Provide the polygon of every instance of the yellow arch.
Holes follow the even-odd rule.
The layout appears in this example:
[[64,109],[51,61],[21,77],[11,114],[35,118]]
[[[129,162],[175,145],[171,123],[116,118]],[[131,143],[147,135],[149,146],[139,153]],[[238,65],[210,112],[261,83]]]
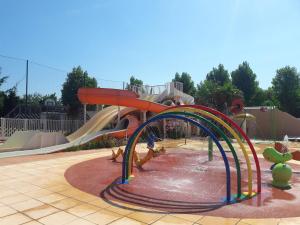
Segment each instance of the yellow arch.
[[[237,141],[242,150],[244,156],[246,161],[248,177],[248,193],[245,195],[251,196],[254,194],[252,190],[252,181],[253,179],[251,163],[247,152],[240,138],[235,131],[222,120],[218,117],[206,111],[199,109],[188,107],[180,107],[182,108],[178,108],[168,109],[160,113],[161,114],[168,112],[184,111],[194,113],[199,113],[208,117],[218,122],[219,123],[228,130]],[[133,143],[131,148],[135,148],[136,145],[140,135],[141,135],[142,131],[140,131]],[[131,161],[132,154],[130,154],[129,163],[129,168],[132,168],[132,159]],[[133,174],[130,172],[129,177]]]
[[181,108],[176,108],[168,109],[159,114],[162,114],[168,112],[184,111],[194,113],[199,113],[208,117],[218,122],[219,123],[229,131],[237,141],[241,148],[246,161],[248,176],[248,191],[247,195],[252,196],[252,183],[253,177],[251,163],[247,152],[240,138],[235,131],[222,120],[218,117],[206,111],[200,109],[187,107],[179,107]]

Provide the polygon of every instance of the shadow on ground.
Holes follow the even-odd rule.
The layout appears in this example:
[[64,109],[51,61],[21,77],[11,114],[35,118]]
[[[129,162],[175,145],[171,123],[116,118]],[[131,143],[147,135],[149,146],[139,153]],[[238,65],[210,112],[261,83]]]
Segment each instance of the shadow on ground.
[[[137,194],[123,189],[120,184],[120,178],[117,179],[100,192],[99,196],[108,203],[114,206],[129,210],[152,213],[150,212],[161,213],[182,213],[186,214],[193,213],[202,213],[207,212],[218,209],[226,205],[224,202],[195,202],[177,201],[166,199],[150,197],[145,195]],[[128,205],[132,203],[132,206]]]

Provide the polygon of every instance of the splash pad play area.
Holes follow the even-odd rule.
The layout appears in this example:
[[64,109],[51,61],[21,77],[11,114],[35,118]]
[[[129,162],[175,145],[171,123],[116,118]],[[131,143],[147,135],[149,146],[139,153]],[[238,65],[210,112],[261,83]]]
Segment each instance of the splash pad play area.
[[[81,128],[67,137],[68,143],[44,148],[37,151],[23,149],[22,154],[50,153],[96,142],[101,142],[104,135],[115,140],[126,140],[126,146],[111,148],[112,156],[103,156],[78,163],[73,165],[66,170],[64,175],[68,183],[77,189],[90,194],[116,208],[128,210],[132,212],[171,214],[192,214],[230,218],[276,218],[299,217],[300,193],[299,177],[300,167],[295,160],[300,160],[299,151],[289,152],[282,146],[263,146],[263,149],[252,143],[242,126],[233,121],[234,116],[242,111],[243,106],[240,99],[233,101],[231,108],[231,115],[226,115],[214,109],[200,105],[193,105],[189,97],[175,89],[171,92],[161,92],[159,96],[140,96],[136,93],[126,90],[122,90],[99,88],[81,88],[78,92],[78,97],[83,104],[103,104],[110,105],[98,113]],[[163,131],[178,128],[182,132],[179,136]]]
[[[262,158],[259,159],[253,145],[243,130],[226,115],[208,107],[196,105],[181,105],[166,108],[137,127],[130,137],[125,148],[113,153],[113,163],[110,157],[106,157],[95,159],[75,165],[68,169],[65,174],[66,179],[75,187],[81,190],[100,197],[112,205],[120,208],[143,212],[180,213],[189,213],[214,216],[241,218],[275,218],[300,216],[298,208],[300,201],[300,187],[297,175],[300,171],[300,166],[293,164],[292,188],[287,190],[278,189],[272,185],[272,174],[270,168],[271,164]],[[146,131],[149,125],[166,119],[183,121],[205,133],[214,144],[213,160],[209,160],[207,142],[196,138],[181,146],[168,148],[161,153],[158,149],[156,157],[148,152],[155,150],[137,143]],[[207,147],[201,150],[194,147],[204,142]],[[137,158],[137,151],[140,147],[144,150]],[[189,142],[193,142],[194,146],[190,147]],[[138,162],[143,161],[142,166]]]

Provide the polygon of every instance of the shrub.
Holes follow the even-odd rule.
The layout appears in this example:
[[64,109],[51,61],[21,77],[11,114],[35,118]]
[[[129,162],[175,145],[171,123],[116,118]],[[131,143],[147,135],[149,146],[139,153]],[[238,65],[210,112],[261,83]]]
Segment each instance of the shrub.
[[127,142],[125,138],[121,139],[117,139],[108,135],[104,135],[92,141],[82,145],[78,146],[74,146],[69,148],[63,151],[72,151],[85,150],[92,149],[107,148],[118,147],[122,145],[125,145],[126,143]]
[[178,139],[186,137],[185,136],[185,132],[180,128],[182,127],[180,127],[176,128],[167,130],[167,137],[173,139]]

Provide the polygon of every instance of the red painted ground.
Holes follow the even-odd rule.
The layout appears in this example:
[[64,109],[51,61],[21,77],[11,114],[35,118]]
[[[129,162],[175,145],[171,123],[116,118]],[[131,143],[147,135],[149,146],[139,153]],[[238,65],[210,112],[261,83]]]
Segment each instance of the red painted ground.
[[[300,182],[299,175],[300,167],[295,167],[292,182],[294,188],[284,191],[273,188],[268,185],[271,180],[271,174],[269,171],[270,164],[261,159],[263,182],[262,194],[249,200],[246,200],[240,203],[226,205],[221,201],[225,196],[225,187],[226,189],[224,163],[220,157],[216,155],[212,162],[207,162],[207,153],[195,151],[179,149],[170,151],[166,154],[153,159],[144,166],[144,171],[134,170],[135,178],[128,184],[122,185],[114,184],[115,180],[121,176],[121,163],[114,163],[107,159],[108,157],[91,160],[73,166],[68,169],[65,174],[66,179],[74,186],[79,189],[92,194],[103,198],[112,204],[117,200],[122,206],[122,202],[130,203],[136,205],[143,206],[146,211],[161,210],[176,213],[195,213],[215,216],[247,218],[270,218],[291,217],[300,216]],[[232,187],[236,185],[235,172],[233,162],[231,162],[232,170]],[[242,174],[243,180],[247,179],[244,162],[242,165]],[[243,190],[247,190],[245,181],[243,183]],[[233,187],[231,192],[235,193],[236,191]]]

